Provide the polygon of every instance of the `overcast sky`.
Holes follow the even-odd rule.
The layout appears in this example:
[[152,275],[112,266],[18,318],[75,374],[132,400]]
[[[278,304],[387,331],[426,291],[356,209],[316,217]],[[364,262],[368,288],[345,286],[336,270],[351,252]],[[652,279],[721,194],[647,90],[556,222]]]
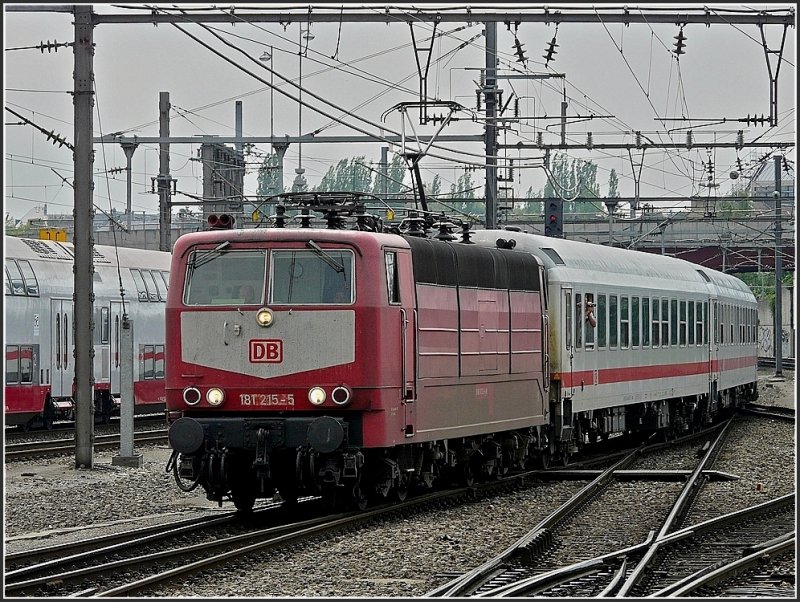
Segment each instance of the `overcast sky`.
[[[500,80],[505,102],[512,90],[520,100],[520,115],[540,118],[512,125],[498,141],[533,143],[541,130],[544,143],[559,143],[560,104],[565,90],[568,103],[567,141],[583,145],[591,131],[594,143],[631,143],[636,129],[655,142],[684,142],[690,124],[696,141],[734,142],[740,128],[746,141],[796,141],[796,28],[788,27],[778,81],[778,127],[737,124],[736,119],[770,113],[769,72],[757,25],[687,25],[685,51],[678,62],[672,52],[678,25],[608,24],[521,23],[515,32],[528,60],[524,66],[514,56],[514,27],[497,24],[500,73],[565,74],[565,78]],[[95,27],[95,137],[123,130],[127,135],[158,136],[158,93],[169,92],[172,106],[170,129],[173,136],[235,134],[235,101],[242,100],[244,136],[298,135],[298,104],[280,93],[281,89],[296,97],[296,90],[276,76],[277,92],[216,55],[172,25],[102,25]],[[302,109],[302,134],[361,135],[357,131],[315,111],[315,107],[376,134],[381,124],[396,132],[402,127],[397,111],[380,117],[397,103],[418,100],[418,78],[410,27],[405,23],[313,23],[306,54],[299,55],[300,25],[248,24],[245,15],[238,25],[213,25],[214,31],[256,59],[272,46],[274,71],[296,83],[302,60],[304,99],[314,107]],[[73,55],[70,47],[47,53],[38,49],[10,50],[49,41],[69,42],[74,36],[70,13],[4,11],[4,105],[70,142],[74,140],[72,95]],[[71,150],[52,144],[44,135],[5,110],[5,212],[18,218],[37,204],[47,203],[49,214],[72,212],[72,188],[73,167]],[[706,162],[713,160],[717,195],[730,193],[738,157],[746,175],[769,150],[680,150],[646,152],[639,195],[665,198],[664,206],[675,207],[674,196],[708,195]],[[440,23],[432,50],[427,96],[457,102],[474,111],[477,70],[485,66],[483,23]],[[108,176],[100,172],[126,166],[120,145],[96,145],[94,203],[104,210],[126,208],[125,173]],[[304,144],[301,162],[310,188],[340,159],[363,155],[376,165],[385,142],[342,145]],[[440,174],[443,193],[464,173],[465,163],[483,164],[483,144],[447,144],[422,160],[424,182]],[[634,194],[633,168],[627,150],[570,150],[569,157],[595,162],[602,196],[607,193],[609,172],[614,169],[620,178],[619,191],[623,198]],[[158,174],[158,151],[156,145],[140,145],[133,158],[133,211],[156,212],[159,200],[151,191],[151,179]],[[202,194],[202,168],[195,159],[199,145],[172,145],[170,167],[180,192]],[[527,149],[505,153],[518,164],[512,185],[516,197],[545,185],[541,151]],[[269,82],[270,74],[216,39],[199,25],[184,25],[185,29]],[[245,181],[245,194],[256,195],[255,169],[269,146],[260,144],[248,158],[251,170]],[[483,134],[480,111],[477,121],[463,120],[446,127],[442,134]],[[286,153],[284,184],[289,190],[299,161],[295,144]],[[794,4],[744,5],[710,4],[710,9],[787,9]],[[764,28],[770,50],[779,50],[784,27],[773,25]],[[413,26],[418,48],[432,34],[432,27],[424,23]],[[546,67],[542,55],[555,34],[558,45],[553,59]],[[94,3],[96,13],[143,13]],[[413,120],[416,134],[432,134],[438,127]],[[483,170],[471,174],[482,196]],[[794,167],[795,148],[784,153]],[[676,12],[701,5],[672,5]],[[777,71],[777,55],[771,55],[772,75]],[[383,5],[356,5],[381,12]]]

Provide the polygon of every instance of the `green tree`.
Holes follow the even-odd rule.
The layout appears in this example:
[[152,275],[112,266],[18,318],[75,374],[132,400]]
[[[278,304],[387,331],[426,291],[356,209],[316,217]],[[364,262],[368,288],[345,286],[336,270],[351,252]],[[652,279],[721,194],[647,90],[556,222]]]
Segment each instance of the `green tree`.
[[331,166],[321,180],[318,186],[314,187],[313,190],[319,192],[343,191],[368,193],[373,190],[372,179],[372,172],[367,164],[364,155],[347,159],[341,159],[335,166]]
[[257,180],[258,184],[257,193],[260,197],[268,197],[274,195],[284,193],[282,182],[278,182],[279,166],[279,160],[278,155],[273,153],[264,158],[262,164],[259,168]]
[[620,195],[618,191],[618,186],[619,180],[616,171],[612,168],[609,175],[608,191],[607,198],[620,198]]

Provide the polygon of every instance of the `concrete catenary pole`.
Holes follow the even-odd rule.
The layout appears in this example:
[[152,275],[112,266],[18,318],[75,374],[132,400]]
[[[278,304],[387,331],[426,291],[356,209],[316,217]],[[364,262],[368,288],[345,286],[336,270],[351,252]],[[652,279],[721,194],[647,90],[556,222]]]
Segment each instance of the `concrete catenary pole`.
[[129,238],[131,236],[132,220],[132,157],[139,144],[134,143],[122,143],[121,145],[126,157],[126,175],[127,185],[126,208],[126,224]]
[[124,313],[122,320],[120,332],[120,453],[112,458],[112,465],[137,468],[143,466],[143,455],[134,453],[134,416],[135,410],[133,366],[135,357],[134,352],[134,336],[133,321]]
[[76,426],[75,437],[76,452],[75,457],[75,468],[93,469],[94,444],[93,313],[94,302],[93,283],[93,131],[94,83],[93,64],[94,49],[93,36],[92,5],[74,5],[74,140],[74,262],[73,329],[67,328],[68,335],[74,331],[74,347]]
[[486,162],[486,181],[485,188],[486,206],[485,221],[487,229],[496,228],[497,184],[497,168],[496,163],[497,147],[496,124],[497,102],[497,26],[496,21],[484,23],[486,34],[486,48],[485,53],[486,75],[485,91],[486,107],[485,142]]
[[775,189],[773,193],[775,199],[775,297],[774,318],[775,378],[783,378],[782,370],[782,267],[781,246],[782,242],[781,187],[781,177],[782,155],[774,155]]

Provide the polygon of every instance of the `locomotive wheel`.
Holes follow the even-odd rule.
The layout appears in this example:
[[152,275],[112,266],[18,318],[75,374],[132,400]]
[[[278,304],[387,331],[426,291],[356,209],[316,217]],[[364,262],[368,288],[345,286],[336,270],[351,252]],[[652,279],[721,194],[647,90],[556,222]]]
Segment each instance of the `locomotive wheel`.
[[542,452],[539,457],[539,465],[541,470],[546,470],[550,467],[551,457],[549,450],[548,452]]

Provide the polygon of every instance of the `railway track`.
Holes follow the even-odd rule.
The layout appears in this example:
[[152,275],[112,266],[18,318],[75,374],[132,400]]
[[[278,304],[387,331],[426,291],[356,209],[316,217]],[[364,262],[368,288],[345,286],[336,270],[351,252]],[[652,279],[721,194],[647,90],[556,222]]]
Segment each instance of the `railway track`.
[[[12,443],[5,446],[4,455],[6,462],[11,461],[45,457],[50,457],[73,453],[75,449],[75,441],[74,437],[19,443]],[[167,442],[167,429],[149,431],[142,431],[134,433],[134,443],[139,445],[146,444],[162,444]],[[100,435],[95,437],[94,445],[95,449],[118,447],[120,443],[120,434],[111,434],[109,435]]]
[[[713,444],[705,445],[694,455],[702,457],[687,479],[670,496],[675,502],[649,517],[650,524],[661,515],[660,521],[649,530],[628,507],[616,503],[612,508],[603,498],[611,493],[614,483],[646,448],[636,451],[605,470],[568,502],[496,557],[428,593],[427,597],[493,597],[526,596],[593,597],[654,595],[673,584],[676,575],[688,579],[739,557],[743,549],[765,545],[766,540],[786,536],[794,530],[794,494],[689,528],[680,529],[681,523],[706,481],[715,474],[710,469],[722,446],[733,421],[728,421]],[[598,517],[600,523],[613,525],[601,535],[589,527],[582,528],[583,516]],[[623,541],[620,533],[637,531],[645,534],[637,540]],[[650,495],[668,497],[668,488],[659,486],[657,494],[650,488]],[[624,525],[619,522],[621,513],[625,515]],[[602,518],[604,512],[609,513],[608,520]],[[631,490],[631,497],[638,495],[636,490]]]
[[[776,368],[776,358],[759,357],[757,361],[758,367],[765,368]],[[781,364],[783,369],[794,371],[795,369],[795,358],[782,358]]]

